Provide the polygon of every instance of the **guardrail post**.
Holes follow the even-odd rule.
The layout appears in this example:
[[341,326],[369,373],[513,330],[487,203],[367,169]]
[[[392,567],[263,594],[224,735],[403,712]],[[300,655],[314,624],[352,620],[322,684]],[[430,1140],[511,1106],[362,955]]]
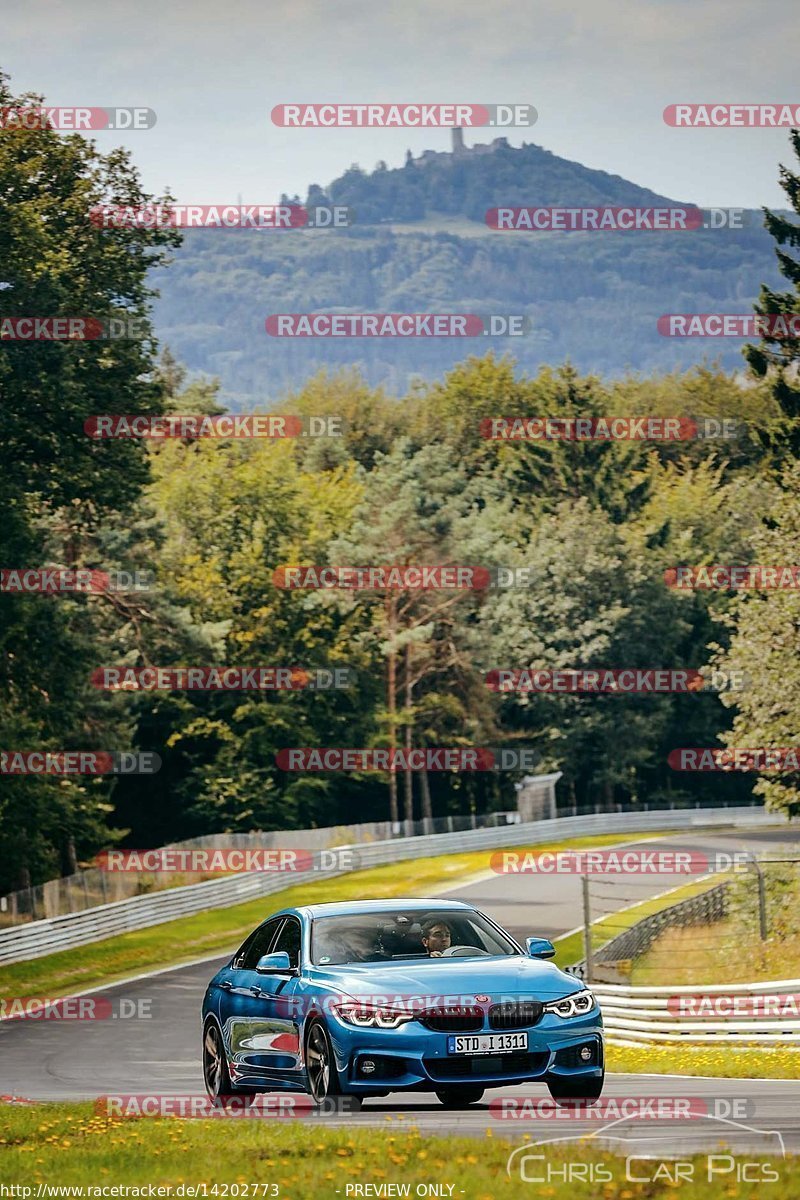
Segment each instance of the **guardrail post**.
[[588,874],[582,877],[584,931],[583,935],[585,964],[586,962],[585,982],[590,985],[593,980],[591,934],[590,895],[589,890],[590,884]]
[[752,865],[757,874],[758,884],[758,895],[759,917],[760,939],[765,942],[768,938],[768,932],[766,902],[765,880],[763,870],[757,862],[753,861]]

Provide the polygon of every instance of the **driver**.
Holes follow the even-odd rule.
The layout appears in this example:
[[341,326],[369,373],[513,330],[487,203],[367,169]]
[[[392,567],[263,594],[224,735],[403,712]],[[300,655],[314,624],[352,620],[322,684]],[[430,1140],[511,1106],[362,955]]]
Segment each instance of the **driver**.
[[441,957],[444,951],[451,947],[451,931],[446,922],[437,918],[429,918],[421,926],[421,940],[429,957]]

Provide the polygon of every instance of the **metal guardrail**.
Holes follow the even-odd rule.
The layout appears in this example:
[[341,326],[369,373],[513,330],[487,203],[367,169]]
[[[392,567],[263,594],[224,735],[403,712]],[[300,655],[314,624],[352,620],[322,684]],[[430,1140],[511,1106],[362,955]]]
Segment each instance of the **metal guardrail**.
[[786,819],[782,814],[766,814],[762,808],[744,807],[630,813],[618,813],[559,818],[523,824],[414,837],[343,847],[351,852],[347,870],[312,870],[302,871],[241,874],[141,896],[0,931],[0,964],[32,959],[216,908],[227,907],[278,892],[286,887],[340,875],[355,870],[406,860],[475,850],[539,844],[572,835],[577,836],[607,833],[634,833],[667,828],[686,829],[698,826],[757,826],[767,824],[785,825]]
[[[451,815],[414,821],[383,821],[292,830],[234,832],[219,832],[170,843],[164,850],[243,849],[270,849],[289,848],[317,851],[342,845],[430,835],[520,823],[523,818],[518,809],[484,814]],[[121,872],[108,872],[89,865],[73,874],[56,878],[0,895],[0,930],[12,926],[74,913],[140,895],[205,881],[210,872],[188,870],[180,876],[156,871],[136,876]],[[701,808],[700,803],[683,801],[670,805],[662,799],[637,805],[627,801],[609,808],[598,804],[579,807],[560,807],[556,813],[541,811],[526,803],[526,822],[557,816],[561,818],[624,811],[664,811]],[[757,808],[763,807],[754,800],[750,800]]]
[[800,1047],[800,979],[757,983],[704,986],[700,985],[646,988],[599,984],[592,988],[601,1006],[606,1034],[609,1041],[626,1046],[657,1044],[737,1044],[752,1043],[762,1045],[785,1043]]
[[[162,849],[176,850],[231,849],[268,849],[289,848],[317,851],[340,845],[361,843],[506,825],[520,822],[520,813],[515,810],[484,814],[425,818],[416,822],[372,822],[305,829],[211,834],[171,843]],[[107,872],[97,867],[89,867],[67,876],[62,876],[0,896],[0,928],[73,913],[180,885],[198,883],[208,878],[208,873],[187,871],[177,881],[174,874],[149,871],[146,876]]]
[[[640,957],[646,953],[664,930],[672,927],[699,924],[710,924],[724,918],[727,910],[727,896],[730,884],[725,881],[699,894],[664,908],[643,918],[592,952],[593,978],[599,981],[603,978],[602,973],[606,967],[605,981],[611,983],[615,978],[614,973],[609,976],[608,970],[614,971],[616,964]],[[582,979],[586,979],[586,960],[583,959],[567,968],[568,972]]]
[[726,911],[726,897],[729,885],[726,881],[698,895],[690,897],[644,918],[596,950],[593,955],[595,964],[600,966],[638,957],[644,954],[665,929],[678,925],[709,924],[724,918]]

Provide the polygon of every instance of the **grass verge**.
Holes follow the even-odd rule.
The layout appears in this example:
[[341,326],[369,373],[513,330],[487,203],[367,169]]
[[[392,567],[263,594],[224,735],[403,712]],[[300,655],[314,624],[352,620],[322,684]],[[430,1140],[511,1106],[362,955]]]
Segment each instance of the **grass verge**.
[[[341,901],[366,898],[423,897],[451,882],[454,888],[480,871],[488,871],[492,851],[484,850],[460,854],[409,860],[330,879],[289,887],[275,894],[223,909],[215,909],[36,959],[0,967],[0,995],[55,997],[208,955],[231,953],[247,933],[271,912],[287,906],[326,901]],[[519,852],[584,848],[617,844],[621,839],[618,833],[531,846],[508,847]],[[636,840],[651,840],[665,834],[647,833]]]
[[[719,878],[713,877],[679,886],[660,896],[651,898],[610,914],[592,923],[592,944],[595,950],[611,939],[646,917],[683,900],[708,890],[717,884]],[[579,961],[584,957],[583,929],[554,940],[556,951],[555,963],[563,968]]]
[[607,1069],[612,1072],[629,1073],[669,1074],[734,1078],[800,1079],[800,1049],[787,1046],[765,1047],[647,1045],[634,1047],[606,1044]]
[[[730,984],[800,978],[800,933],[771,937],[763,943],[757,936],[749,935],[734,920],[722,920],[710,925],[666,929],[647,952],[632,965],[631,984],[642,986],[709,984]],[[736,944],[747,953],[732,953],[730,948]]]
[[[282,1200],[332,1200],[356,1193],[346,1185],[383,1184],[402,1185],[383,1194],[416,1195],[417,1184],[438,1184],[442,1190],[435,1194],[477,1200],[533,1195],[559,1200],[575,1200],[576,1184],[565,1179],[564,1163],[591,1163],[598,1182],[579,1189],[580,1195],[657,1200],[675,1196],[675,1182],[653,1161],[648,1184],[626,1180],[625,1159],[597,1150],[590,1141],[546,1148],[546,1162],[535,1162],[536,1175],[552,1169],[552,1183],[544,1188],[522,1181],[517,1164],[509,1177],[506,1169],[511,1145],[490,1128],[482,1138],[423,1136],[405,1121],[388,1121],[383,1128],[321,1128],[305,1121],[228,1120],[224,1133],[217,1120],[145,1119],[114,1119],[97,1115],[90,1104],[44,1104],[33,1107],[5,1106],[1,1136],[3,1183],[29,1186],[35,1198],[38,1184],[158,1186],[200,1186],[199,1196],[278,1197]],[[732,1172],[709,1178],[707,1156],[693,1156],[696,1169],[691,1188],[692,1200],[756,1197],[759,1183],[738,1184]],[[800,1158],[769,1158],[783,1185],[776,1196],[800,1195]],[[528,1140],[552,1135],[552,1130],[527,1134]],[[218,1188],[239,1183],[239,1190]]]

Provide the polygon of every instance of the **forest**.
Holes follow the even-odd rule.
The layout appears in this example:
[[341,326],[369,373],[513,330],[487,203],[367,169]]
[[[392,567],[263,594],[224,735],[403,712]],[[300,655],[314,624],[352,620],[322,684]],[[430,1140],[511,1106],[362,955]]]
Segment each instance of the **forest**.
[[[0,133],[0,318],[34,314],[137,319],[149,333],[142,339],[5,343],[0,348],[0,561],[4,568],[57,567],[146,578],[147,587],[44,595],[10,590],[0,595],[0,746],[6,749],[147,751],[161,758],[155,776],[6,775],[0,793],[0,892],[69,871],[107,845],[146,846],[220,830],[283,829],[361,820],[476,813],[514,808],[514,772],[288,772],[279,766],[279,751],[294,747],[535,747],[541,770],[561,770],[560,802],[580,805],[684,799],[737,800],[754,793],[793,812],[797,793],[790,772],[675,772],[667,759],[679,747],[792,745],[798,727],[800,606],[796,589],[679,589],[667,581],[682,564],[794,564],[799,532],[797,341],[776,337],[750,347],[737,372],[717,364],[606,377],[554,352],[552,362],[530,371],[501,350],[486,348],[392,395],[354,365],[319,371],[283,390],[269,409],[295,417],[290,437],[94,438],[85,429],[100,414],[221,416],[230,408],[218,378],[187,370],[175,346],[159,344],[152,327],[155,284],[179,248],[175,230],[95,229],[84,215],[93,204],[150,201],[126,152],[101,155],[90,142],[46,129]],[[491,671],[592,669],[717,669],[745,680],[735,691],[629,695],[507,693],[488,685]],[[95,678],[100,668],[191,666],[346,671],[347,688],[246,691],[102,689]],[[289,589],[275,575],[289,564],[380,566],[477,564],[497,580],[524,569],[523,585],[454,590]],[[522,440],[485,437],[486,422],[494,419],[646,417],[733,422],[737,437],[670,440]],[[774,282],[774,244],[786,291],[764,286],[755,311],[792,314],[798,302],[797,225],[767,213],[759,275]],[[782,179],[791,204],[798,205],[799,178],[787,169]],[[357,278],[359,244],[339,249]],[[0,82],[1,105],[21,102]],[[412,308],[423,308],[431,296],[414,291]]]

